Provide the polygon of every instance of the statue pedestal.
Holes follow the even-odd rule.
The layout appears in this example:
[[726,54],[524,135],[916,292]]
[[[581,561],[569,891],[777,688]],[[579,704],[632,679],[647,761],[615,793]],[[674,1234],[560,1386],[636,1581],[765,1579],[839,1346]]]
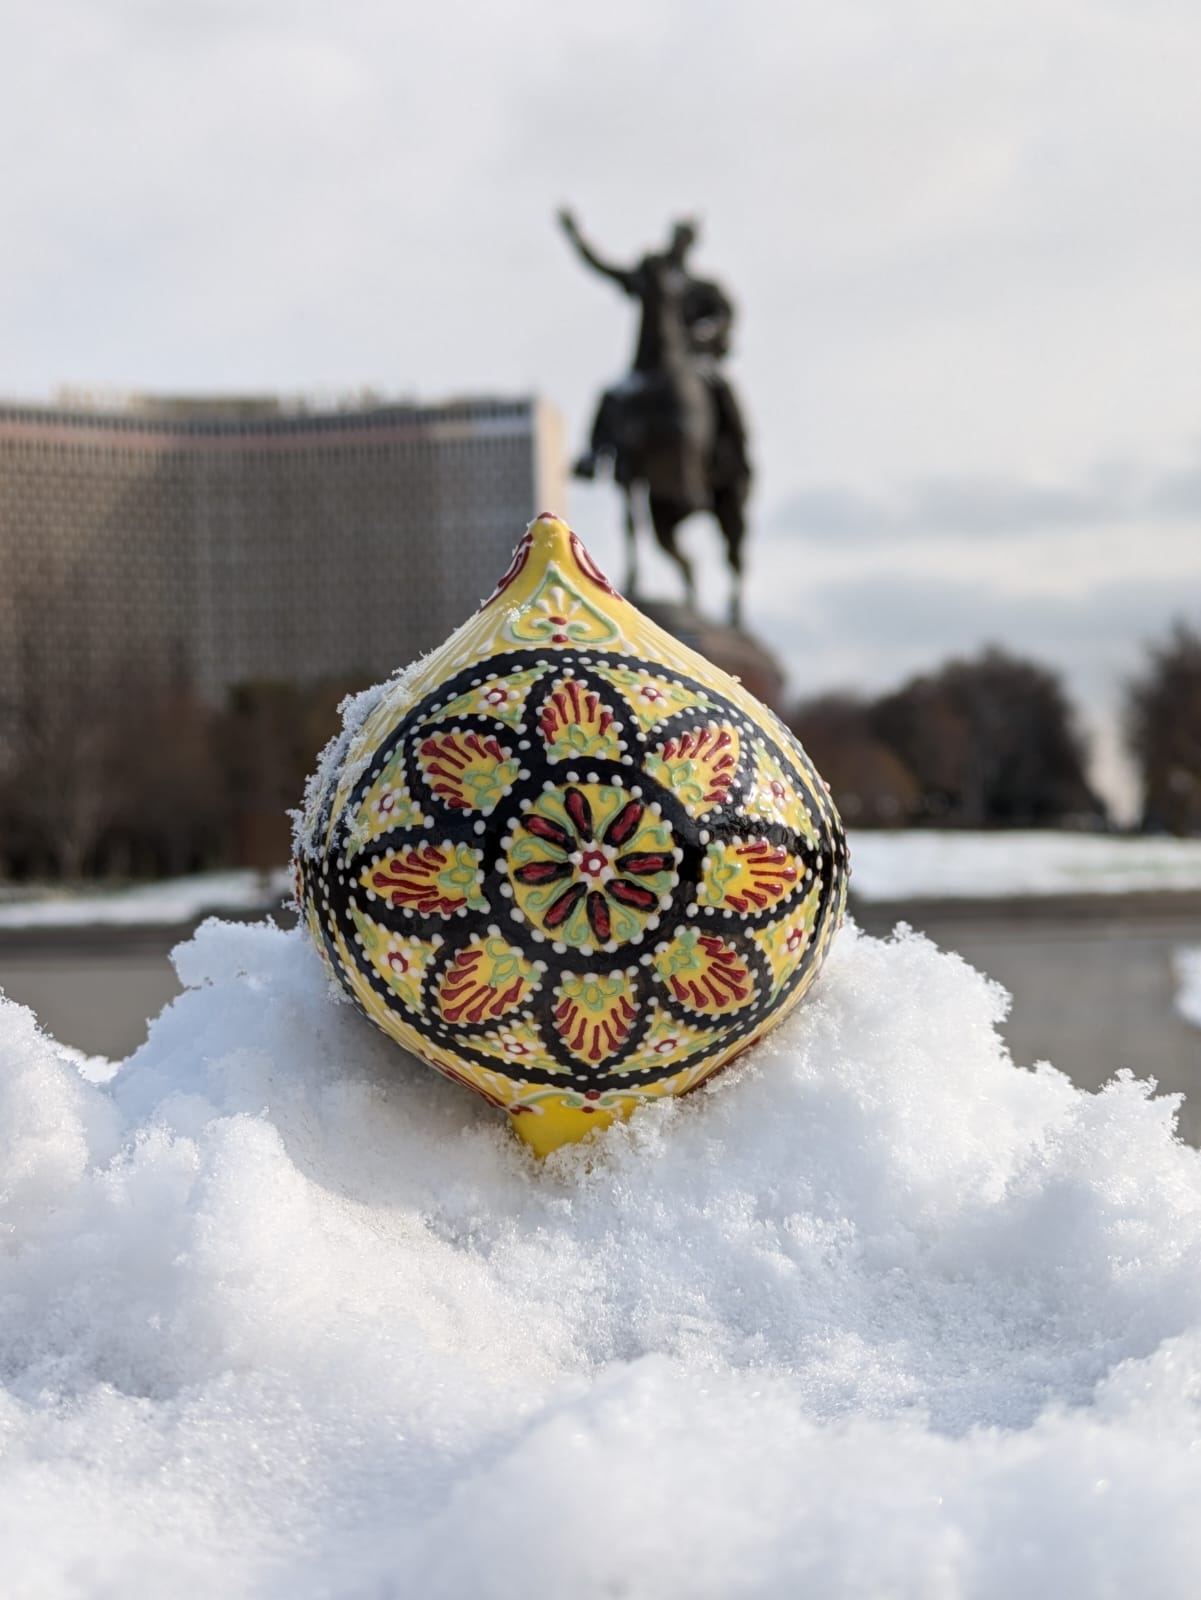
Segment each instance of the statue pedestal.
[[743,631],[705,617],[688,605],[675,602],[647,599],[638,595],[630,597],[640,610],[682,643],[704,656],[724,671],[738,678],[751,693],[777,712],[782,712],[785,682],[784,674],[777,659],[762,643]]

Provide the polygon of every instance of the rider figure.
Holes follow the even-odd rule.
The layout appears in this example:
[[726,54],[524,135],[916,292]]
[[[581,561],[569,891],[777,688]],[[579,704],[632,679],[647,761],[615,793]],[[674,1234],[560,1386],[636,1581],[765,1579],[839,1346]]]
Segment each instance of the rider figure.
[[[697,239],[697,224],[686,219],[675,222],[666,251],[654,257],[647,257],[629,269],[606,262],[585,241],[571,212],[561,209],[558,220],[584,262],[619,285],[630,296],[641,301],[645,298],[648,263],[666,261],[678,276],[677,293],[692,356],[713,397],[717,423],[716,435],[732,456],[725,469],[733,475],[749,474],[746,450],[746,435],[737,401],[717,363],[728,354],[733,308],[729,299],[717,283],[694,276],[687,268],[687,256]],[[609,390],[600,403],[593,425],[588,452],[572,466],[576,477],[594,478],[599,458],[614,455],[619,445],[614,431],[615,412],[620,414],[623,391]]]

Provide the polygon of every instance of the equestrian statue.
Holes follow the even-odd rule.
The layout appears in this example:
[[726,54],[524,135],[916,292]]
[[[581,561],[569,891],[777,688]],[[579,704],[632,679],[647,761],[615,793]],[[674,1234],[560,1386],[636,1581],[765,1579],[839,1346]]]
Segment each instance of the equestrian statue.
[[722,531],[733,581],[730,605],[730,625],[740,626],[745,505],[751,478],[745,430],[737,400],[719,365],[728,352],[734,306],[718,284],[691,274],[686,259],[697,239],[697,224],[686,220],[675,223],[665,250],[647,253],[632,267],[619,267],[603,260],[583,237],[572,213],[563,209],[558,220],[583,261],[641,304],[641,324],[631,373],[603,395],[595,417],[588,452],[573,465],[576,477],[591,478],[606,464],[624,493],[628,553],[627,592],[637,594],[637,503],[644,495],[656,540],[682,571],[689,607],[696,603],[692,565],[677,543],[678,526],[695,511],[711,511]]

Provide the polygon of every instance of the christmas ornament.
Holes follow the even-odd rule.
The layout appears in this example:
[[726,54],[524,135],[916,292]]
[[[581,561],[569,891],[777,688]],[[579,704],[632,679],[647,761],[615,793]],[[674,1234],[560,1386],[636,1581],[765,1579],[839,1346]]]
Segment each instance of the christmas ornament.
[[846,839],[825,787],[792,734],[736,681],[676,641],[615,592],[570,528],[546,514],[532,523],[491,597],[443,646],[378,691],[374,705],[333,751],[311,788],[297,840],[298,893],[310,932],[337,979],[367,1016],[406,1049],[507,1112],[518,1134],[543,1155],[653,1098],[695,1088],[788,1015],[815,977],[843,912],[847,874]]

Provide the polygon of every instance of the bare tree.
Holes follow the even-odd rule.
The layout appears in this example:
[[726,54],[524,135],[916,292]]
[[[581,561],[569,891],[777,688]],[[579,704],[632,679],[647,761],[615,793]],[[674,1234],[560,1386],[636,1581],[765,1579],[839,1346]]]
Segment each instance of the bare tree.
[[149,650],[125,647],[94,609],[84,562],[67,567],[46,565],[18,594],[7,596],[8,625],[0,677],[0,811],[4,820],[2,864],[12,871],[74,879],[104,870],[184,871],[219,850],[225,802],[212,737],[212,713],[189,692],[179,665],[173,672]]
[[8,848],[22,853],[35,866],[71,878],[80,877],[119,799],[113,744],[114,725],[120,697],[107,660],[99,651],[85,584],[76,573],[44,568],[38,579],[10,598],[10,620],[3,704],[4,750],[0,782],[10,829]]
[[962,826],[1062,824],[1067,821],[1104,821],[1104,807],[1085,777],[1085,748],[1057,674],[1041,665],[992,647],[973,660],[953,660],[934,673],[916,678],[874,706],[873,729],[914,774],[923,792],[923,809],[929,816]]
[[1154,830],[1164,830],[1180,835],[1201,833],[1201,633],[1179,620],[1163,643],[1150,647],[1146,672],[1128,687],[1126,724],[1129,742],[1138,762],[1143,785],[1143,827]]
[[831,694],[799,704],[789,719],[848,818],[862,826],[927,821],[960,826],[1045,825],[1104,818],[1103,806],[1086,782],[1084,745],[1075,729],[1072,712],[1055,673],[993,647],[974,660],[954,660],[871,703],[849,694]]
[[917,780],[899,756],[874,732],[871,706],[851,693],[830,693],[797,704],[788,721],[827,783],[844,817],[859,826],[898,826],[912,821],[921,811],[921,792]]

